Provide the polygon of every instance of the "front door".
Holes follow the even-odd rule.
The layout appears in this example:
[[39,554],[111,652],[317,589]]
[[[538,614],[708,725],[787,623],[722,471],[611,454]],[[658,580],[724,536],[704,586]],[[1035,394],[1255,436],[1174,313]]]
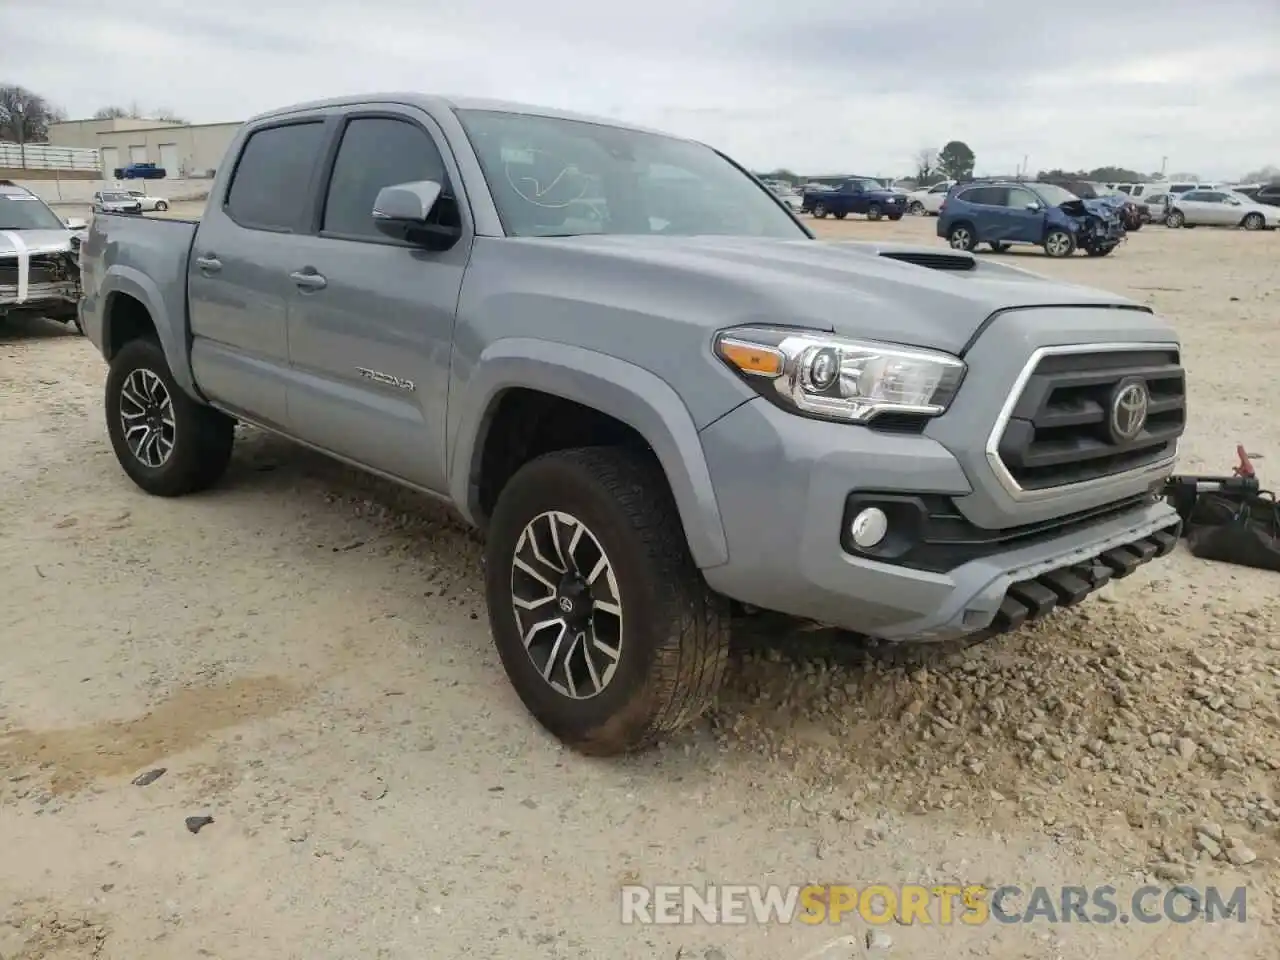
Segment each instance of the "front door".
[[1005,191],[1003,210],[1000,220],[1001,242],[1037,244],[1043,242],[1044,236],[1045,213],[1044,205],[1036,195],[1023,187],[1011,187]]
[[212,197],[198,229],[190,256],[188,290],[192,337],[192,364],[196,379],[207,396],[238,413],[267,426],[287,426],[286,384],[289,366],[286,313],[295,289],[288,275],[295,267],[297,236],[310,215],[314,173],[318,169],[325,142],[325,123],[317,119],[265,127],[251,132],[240,154],[224,205]]
[[[442,152],[443,136],[425,114],[392,105],[375,112],[348,115],[324,196],[318,233],[294,239],[288,271],[298,283],[291,300],[288,323],[292,371],[288,402],[292,431],[302,440],[366,466],[433,490],[445,490],[445,419],[454,319],[471,240],[463,219],[465,208]],[[446,250],[431,250],[390,239],[377,231],[371,214],[380,188],[421,180],[434,180],[443,186],[438,212],[442,222],[464,225],[463,238]]]

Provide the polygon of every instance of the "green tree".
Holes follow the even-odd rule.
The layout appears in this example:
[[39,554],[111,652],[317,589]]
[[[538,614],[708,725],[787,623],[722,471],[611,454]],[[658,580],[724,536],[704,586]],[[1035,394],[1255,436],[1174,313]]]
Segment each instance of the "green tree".
[[1115,166],[1102,166],[1089,171],[1085,179],[1096,182],[1111,182],[1126,183],[1145,182],[1147,178],[1139,172],[1126,168]]
[[973,175],[976,159],[974,152],[965,142],[954,140],[947,143],[937,155],[936,169],[947,179],[953,179],[957,180],[969,178]]

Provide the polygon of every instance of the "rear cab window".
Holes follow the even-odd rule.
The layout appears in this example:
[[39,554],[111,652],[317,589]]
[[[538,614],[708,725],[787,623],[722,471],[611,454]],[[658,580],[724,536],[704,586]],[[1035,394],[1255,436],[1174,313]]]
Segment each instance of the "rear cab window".
[[233,221],[244,228],[281,232],[292,232],[301,228],[310,206],[312,179],[325,144],[325,122],[320,118],[260,128],[250,134],[238,157],[223,209]]

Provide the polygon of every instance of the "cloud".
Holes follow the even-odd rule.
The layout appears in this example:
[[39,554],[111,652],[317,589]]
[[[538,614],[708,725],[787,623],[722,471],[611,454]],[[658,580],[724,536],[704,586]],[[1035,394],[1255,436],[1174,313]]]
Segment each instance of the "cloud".
[[2,81],[22,83],[81,117],[110,102],[168,108],[195,121],[239,120],[276,106],[338,94],[408,89],[511,99],[612,116],[706,140],[753,167],[893,175],[908,172],[915,151],[958,137],[975,149],[980,172],[1011,172],[1027,155],[1032,169],[1117,164],[1151,172],[1166,158],[1170,168],[1226,178],[1280,159],[1280,6],[1273,0],[1220,0],[1211,9],[1191,0],[1078,0],[1065,8],[998,0],[962,5],[934,0],[903,0],[869,9],[839,0],[741,3],[733,0],[615,4],[584,0],[468,0],[373,0],[363,5],[337,0],[227,0],[208,6],[173,0],[154,0],[139,14],[122,17],[98,0],[45,0],[39,5],[0,2],[0,35],[6,39]]

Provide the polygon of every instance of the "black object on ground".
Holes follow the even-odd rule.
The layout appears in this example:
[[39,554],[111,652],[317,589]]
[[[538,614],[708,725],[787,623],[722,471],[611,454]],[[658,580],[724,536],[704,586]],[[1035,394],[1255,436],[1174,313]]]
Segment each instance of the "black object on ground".
[[202,828],[214,822],[214,818],[206,815],[204,816],[193,816],[185,818],[185,825],[187,830],[193,834],[198,834]]
[[132,780],[132,784],[140,787],[144,787],[154,782],[167,772],[167,768],[155,768],[140,774]]

